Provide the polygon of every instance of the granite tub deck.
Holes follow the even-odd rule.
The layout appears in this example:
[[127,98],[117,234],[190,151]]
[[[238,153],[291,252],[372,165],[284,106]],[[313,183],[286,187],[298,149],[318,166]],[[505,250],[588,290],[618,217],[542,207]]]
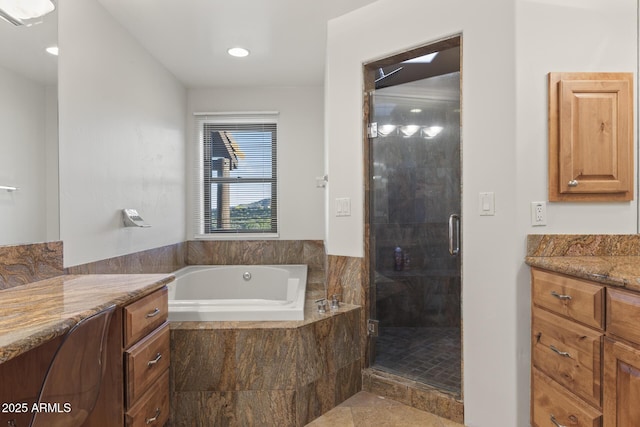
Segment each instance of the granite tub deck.
[[625,288],[636,291],[640,291],[640,236],[636,235],[529,235],[527,242],[527,255],[525,262],[530,266],[589,280],[607,285]]
[[361,359],[359,349],[359,323],[362,307],[343,304],[338,310],[320,314],[311,300],[306,300],[304,321],[238,322],[171,322],[171,426],[214,425],[237,426],[260,425],[303,426],[361,390]]
[[172,275],[162,274],[141,275],[63,275],[6,289],[0,291],[0,364],[5,362],[58,337],[63,335],[81,320],[90,316],[111,305],[124,305],[163,287],[174,279]]

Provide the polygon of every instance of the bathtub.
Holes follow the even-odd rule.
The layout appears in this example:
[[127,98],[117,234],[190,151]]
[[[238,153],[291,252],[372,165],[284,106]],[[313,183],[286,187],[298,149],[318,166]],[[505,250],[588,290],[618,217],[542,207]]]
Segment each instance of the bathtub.
[[176,280],[169,284],[169,321],[251,321],[304,320],[304,307],[307,278],[307,265],[250,265],[244,266],[204,265],[186,267],[175,272]]

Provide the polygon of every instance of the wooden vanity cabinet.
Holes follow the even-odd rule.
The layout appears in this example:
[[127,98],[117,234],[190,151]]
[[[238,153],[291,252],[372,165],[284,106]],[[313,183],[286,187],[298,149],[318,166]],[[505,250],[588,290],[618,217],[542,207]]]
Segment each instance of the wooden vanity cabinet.
[[604,315],[604,287],[590,282],[534,268],[532,274],[532,375],[531,423],[535,427],[579,426],[602,427],[601,395],[602,379],[601,369]]
[[579,426],[602,427],[621,427],[640,426],[640,293],[600,284],[532,267],[532,371],[531,424],[536,427]]
[[162,426],[167,422],[169,414],[169,354],[168,291],[165,287],[117,310],[113,318],[109,332],[108,361],[100,395],[95,408],[83,427],[110,427],[120,425],[128,427],[139,426]]
[[640,425],[640,294],[617,289],[608,289],[607,296],[607,330],[609,336],[605,339],[604,358],[604,392],[603,399],[604,427],[620,427]]

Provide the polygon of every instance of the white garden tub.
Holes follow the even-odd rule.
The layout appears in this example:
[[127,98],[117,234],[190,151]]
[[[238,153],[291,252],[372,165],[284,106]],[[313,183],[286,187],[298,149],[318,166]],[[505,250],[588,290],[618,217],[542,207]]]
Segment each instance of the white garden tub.
[[239,266],[200,265],[186,267],[175,272],[176,280],[169,284],[169,321],[251,321],[304,320],[304,306],[307,276],[307,265],[253,265]]

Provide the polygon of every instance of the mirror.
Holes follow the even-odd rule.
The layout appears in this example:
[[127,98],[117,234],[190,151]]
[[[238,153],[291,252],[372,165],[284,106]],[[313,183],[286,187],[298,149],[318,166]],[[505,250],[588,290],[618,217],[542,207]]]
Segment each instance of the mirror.
[[57,57],[46,52],[46,47],[57,46],[57,10],[43,17],[41,23],[30,26],[16,26],[0,19],[0,73],[0,245],[34,243],[59,239],[58,178],[57,67]]

